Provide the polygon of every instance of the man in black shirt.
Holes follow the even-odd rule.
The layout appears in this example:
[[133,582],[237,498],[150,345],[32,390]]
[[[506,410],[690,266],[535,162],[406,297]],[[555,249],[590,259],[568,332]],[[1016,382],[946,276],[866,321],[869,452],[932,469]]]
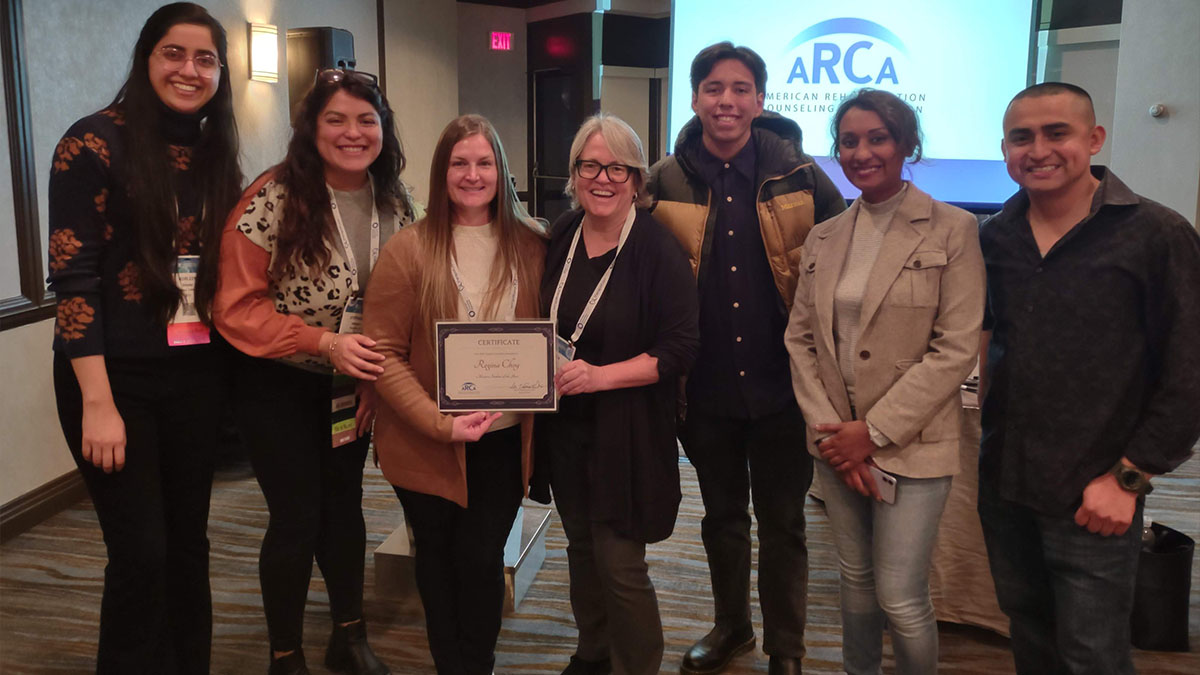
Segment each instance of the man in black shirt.
[[1134,673],[1130,656],[1130,616],[1141,535],[1143,496],[1150,491],[1149,477],[1170,471],[1188,458],[1200,431],[1200,237],[1181,215],[1133,193],[1109,170],[1089,164],[1106,140],[1086,91],[1072,85],[1044,82],[1016,95],[1005,114],[1002,147],[1009,174],[1022,188],[981,230],[981,243],[987,267],[988,303],[981,363],[984,374],[979,509],[1000,606],[1009,617],[1017,673]]
[[802,245],[812,225],[844,210],[845,202],[829,179],[800,148],[800,128],[793,122],[763,110],[766,68],[754,51],[725,42],[702,49],[691,65],[694,117],[679,134],[674,154],[653,166],[649,189],[655,199],[654,216],[673,232],[691,258],[699,288],[701,349],[686,386],[688,406],[681,437],[686,452],[696,470],[705,507],[702,534],[711,574],[715,608],[714,629],[687,652],[681,665],[684,673],[716,673],[755,643],[749,607],[751,548],[749,504],[752,494],[759,528],[759,585],[764,627],[763,649],[770,657],[769,673],[799,673],[803,654],[807,580],[804,498],[812,478],[812,461],[804,446],[805,427],[791,388],[789,358],[782,339],[795,290]]

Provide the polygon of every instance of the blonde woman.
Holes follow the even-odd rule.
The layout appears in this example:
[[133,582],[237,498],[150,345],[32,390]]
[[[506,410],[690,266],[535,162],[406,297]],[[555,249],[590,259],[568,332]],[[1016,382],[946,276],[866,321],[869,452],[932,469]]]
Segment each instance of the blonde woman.
[[664,646],[657,602],[645,559],[645,545],[668,538],[673,528],[680,498],[675,422],[679,377],[687,372],[699,348],[697,295],[689,264],[677,240],[641,207],[649,203],[645,188],[648,171],[640,140],[628,125],[615,116],[602,113],[585,121],[572,143],[567,191],[576,206],[553,225],[542,288],[542,313],[557,322],[559,335],[572,343],[575,357],[555,374],[561,398],[559,414],[538,417],[538,479],[535,497],[548,501],[549,484],[567,536],[571,602],[579,633],[577,649],[564,673],[658,674]]
[[363,333],[376,340],[375,351],[383,356],[383,371],[375,383],[380,400],[375,442],[383,474],[393,484],[415,538],[417,586],[424,605],[429,645],[438,674],[491,674],[504,597],[503,547],[528,483],[531,467],[531,418],[523,415],[478,412],[457,417],[440,413],[433,397],[435,389],[434,322],[441,320],[505,320],[536,318],[545,245],[541,226],[530,218],[515,198],[503,149],[492,125],[483,116],[465,115],[450,122],[439,139],[432,162],[428,216],[393,239],[383,250],[366,296]]

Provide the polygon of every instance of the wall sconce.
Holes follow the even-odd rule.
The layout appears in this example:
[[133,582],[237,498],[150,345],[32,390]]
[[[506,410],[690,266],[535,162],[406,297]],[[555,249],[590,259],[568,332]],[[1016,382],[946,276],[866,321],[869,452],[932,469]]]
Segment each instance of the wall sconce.
[[276,26],[268,24],[249,23],[249,58],[250,80],[274,83],[278,82],[278,31]]

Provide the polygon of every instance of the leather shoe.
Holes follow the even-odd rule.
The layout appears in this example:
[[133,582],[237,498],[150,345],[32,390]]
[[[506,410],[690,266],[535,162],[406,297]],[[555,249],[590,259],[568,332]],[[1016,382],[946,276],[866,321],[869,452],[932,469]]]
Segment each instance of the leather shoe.
[[690,648],[683,658],[680,672],[693,675],[704,675],[717,673],[724,669],[733,658],[747,651],[754,649],[756,642],[752,627],[747,626],[736,630],[717,626]]
[[769,675],[799,675],[802,673],[801,658],[793,657],[784,657],[770,656],[768,672]]
[[562,672],[561,675],[608,675],[612,672],[612,668],[610,659],[606,658],[599,661],[591,661],[585,660],[573,654],[568,665]]
[[302,650],[297,650],[280,657],[272,659],[271,663],[269,667],[268,675],[310,675],[310,671],[307,668]]
[[332,670],[357,675],[390,675],[390,670],[376,656],[367,643],[365,623],[361,620],[345,626],[334,625],[325,657],[325,665]]

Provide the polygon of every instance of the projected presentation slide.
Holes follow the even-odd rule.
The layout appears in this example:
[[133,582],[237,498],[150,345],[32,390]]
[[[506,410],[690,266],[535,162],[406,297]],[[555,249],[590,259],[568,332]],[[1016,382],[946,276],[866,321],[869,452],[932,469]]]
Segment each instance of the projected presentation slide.
[[802,129],[804,150],[817,159],[847,197],[857,196],[831,155],[830,121],[840,101],[859,87],[872,87],[895,93],[916,108],[925,137],[925,162],[911,166],[911,178],[922,188],[943,201],[973,205],[1000,204],[1016,190],[1003,165],[1000,149],[1003,111],[1011,97],[1030,83],[1034,39],[1033,0],[926,0],[905,3],[892,0],[759,0],[737,3],[713,0],[674,0],[672,30],[669,136],[671,147],[681,128],[692,117],[689,66],[697,51],[723,39],[752,48],[763,57],[768,69],[764,108],[795,120]]

